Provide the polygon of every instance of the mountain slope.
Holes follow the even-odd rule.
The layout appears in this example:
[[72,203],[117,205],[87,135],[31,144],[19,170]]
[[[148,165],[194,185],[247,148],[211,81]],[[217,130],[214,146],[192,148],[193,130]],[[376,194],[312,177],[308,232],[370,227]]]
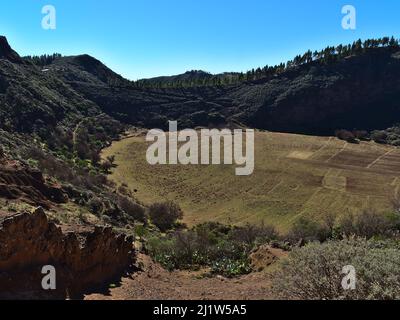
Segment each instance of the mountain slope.
[[[99,114],[101,111],[93,102],[86,100],[69,86],[67,83],[59,79],[51,73],[45,71],[40,68],[17,57],[13,52],[7,51],[10,53],[0,54],[0,118],[1,128],[11,131],[24,132],[32,132],[44,129],[44,127],[54,127],[59,123],[63,122],[71,124],[77,121],[83,117]],[[0,48],[6,48],[9,46],[5,38],[0,38]]]
[[[343,128],[374,129],[385,128],[400,121],[400,109],[397,103],[400,97],[400,50],[397,46],[367,49],[362,53],[344,58],[332,63],[312,62],[289,68],[285,71],[263,79],[228,85],[158,88],[145,88],[123,78],[89,55],[56,58],[50,65],[43,68],[19,57],[11,48],[3,36],[0,40],[0,121],[3,129],[23,132],[40,131],[44,126],[52,128],[60,124],[74,127],[82,118],[99,116],[102,112],[122,122],[149,127],[167,127],[167,120],[178,120],[182,127],[205,126],[238,123],[267,130],[313,134],[331,134],[337,129]],[[196,71],[177,76],[177,79],[187,79],[193,77],[210,76],[206,73]]]
[[4,36],[0,36],[0,58],[2,59],[6,59],[14,63],[21,63],[23,62],[20,56],[13,50],[12,49],[8,43],[6,38]]
[[182,74],[171,76],[162,76],[148,79],[138,80],[148,84],[152,84],[163,83],[167,82],[170,83],[180,81],[196,81],[205,79],[209,79],[213,77],[213,75],[207,72],[200,70],[192,70],[186,72]]
[[241,109],[243,113],[242,119],[245,123],[257,127],[277,131],[300,133],[332,134],[335,129],[344,128],[374,129],[386,127],[400,120],[400,109],[398,103],[400,96],[400,53],[398,49],[388,48],[377,48],[359,56],[352,56],[333,64],[323,65],[316,63],[308,64],[287,72],[271,80],[259,83],[245,84],[229,92],[228,96],[232,98],[237,108],[237,113]]
[[138,88],[127,82],[122,81],[115,85],[100,85],[93,83],[72,81],[68,82],[73,88],[88,99],[95,102],[104,111],[122,121],[141,124],[150,127],[158,126],[165,127],[167,120],[178,120],[182,126],[213,125],[223,122],[229,123],[239,122],[249,126],[276,131],[313,134],[333,134],[336,129],[345,128],[374,129],[385,128],[400,120],[400,110],[397,103],[400,97],[400,52],[398,48],[387,47],[371,49],[364,53],[356,56],[351,56],[330,64],[314,62],[292,68],[278,75],[255,81],[248,81],[232,85],[171,88]]

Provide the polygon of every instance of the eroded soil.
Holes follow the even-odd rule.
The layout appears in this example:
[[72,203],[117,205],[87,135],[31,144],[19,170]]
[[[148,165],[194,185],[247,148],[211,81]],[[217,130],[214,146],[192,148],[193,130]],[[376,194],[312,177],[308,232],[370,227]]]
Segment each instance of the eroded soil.
[[138,258],[139,263],[142,267],[142,271],[136,272],[129,277],[123,278],[120,284],[117,284],[115,288],[110,288],[105,292],[87,295],[84,299],[91,300],[196,300],[265,300],[274,299],[271,289],[271,279],[272,275],[266,271],[253,273],[233,279],[229,279],[222,277],[207,277],[201,276],[202,272],[176,271],[168,272],[146,255],[140,254]]

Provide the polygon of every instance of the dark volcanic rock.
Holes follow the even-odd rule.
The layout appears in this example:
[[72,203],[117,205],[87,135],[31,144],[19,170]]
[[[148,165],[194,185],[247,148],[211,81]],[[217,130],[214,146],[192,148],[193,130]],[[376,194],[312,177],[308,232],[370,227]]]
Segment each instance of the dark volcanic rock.
[[[298,133],[333,135],[336,129],[361,129],[370,130],[386,128],[400,121],[400,58],[399,48],[392,47],[370,49],[359,55],[350,56],[329,64],[316,61],[293,68],[275,76],[259,80],[224,86],[158,89],[154,88],[136,88],[122,79],[116,86],[93,82],[93,72],[85,78],[81,75],[75,79],[60,72],[58,77],[66,79],[73,88],[82,95],[99,106],[101,110],[123,122],[141,124],[147,127],[165,127],[167,120],[177,120],[184,127],[207,126],[217,126],[222,123],[241,123],[248,126],[267,130]],[[71,63],[67,57],[57,63],[64,63],[66,70]],[[103,72],[99,72],[97,79],[104,79]],[[107,79],[113,79],[109,74]]]
[[356,128],[370,130],[387,128],[400,120],[400,60],[398,56],[398,48],[377,48],[358,56],[352,56],[332,64],[324,65],[313,63],[299,67],[291,71],[286,72],[272,80],[265,82],[256,83],[251,87],[243,87],[233,95],[244,109],[245,122],[255,127],[278,131],[313,134],[333,134],[336,129],[345,128],[351,130]]
[[6,37],[2,36],[0,36],[0,59],[6,59],[14,63],[22,63],[23,61],[19,55],[13,50],[12,49],[7,40]]

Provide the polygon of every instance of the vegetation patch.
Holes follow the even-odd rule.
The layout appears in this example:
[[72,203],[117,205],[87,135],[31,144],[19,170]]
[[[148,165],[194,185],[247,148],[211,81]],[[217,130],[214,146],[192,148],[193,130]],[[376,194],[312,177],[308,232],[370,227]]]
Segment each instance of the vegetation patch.
[[176,231],[166,235],[150,238],[147,243],[147,249],[154,260],[160,263],[169,270],[180,269],[184,269],[195,270],[204,267],[210,268],[212,274],[216,274],[231,277],[249,273],[252,271],[249,255],[257,245],[270,241],[277,238],[277,234],[274,228],[265,226],[259,227],[252,226],[238,227],[231,227],[215,223],[203,223],[189,230]]
[[[290,254],[288,259],[283,261],[280,270],[274,275],[274,291],[277,296],[286,299],[335,300],[347,300],[351,299],[362,300],[392,300],[400,299],[400,275],[398,271],[400,263],[400,243],[396,241],[368,241],[364,239],[351,238],[340,241],[329,241],[325,243],[311,243],[304,247],[294,249]],[[344,266],[354,266],[356,273],[356,290],[344,290],[342,286],[343,275],[342,271]]]

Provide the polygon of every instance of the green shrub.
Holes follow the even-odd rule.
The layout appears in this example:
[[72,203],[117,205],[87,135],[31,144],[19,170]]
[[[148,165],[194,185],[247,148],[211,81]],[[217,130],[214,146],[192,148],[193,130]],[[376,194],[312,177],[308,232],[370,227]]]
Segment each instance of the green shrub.
[[92,214],[98,215],[102,214],[104,210],[104,206],[103,203],[100,198],[96,197],[94,197],[88,201],[88,204],[87,204]]
[[[233,227],[227,226],[217,223],[210,222],[199,225],[190,230],[180,231],[163,236],[150,239],[147,244],[147,248],[153,259],[160,263],[166,268],[170,270],[177,269],[197,269],[201,267],[210,267],[212,273],[232,277],[249,273],[251,269],[249,257],[250,252],[259,244],[267,242],[270,236],[275,236],[275,232],[273,228],[265,227],[253,227],[249,225],[244,227]],[[250,236],[245,236],[247,231],[250,231]]]
[[379,143],[387,143],[387,133],[384,131],[380,131],[376,130],[371,133],[371,139],[376,142]]
[[234,277],[250,273],[252,269],[247,257],[243,255],[242,259],[233,259],[223,258],[212,263],[212,273],[229,277]]
[[155,261],[159,263],[165,268],[170,271],[177,269],[181,266],[176,264],[176,252],[174,249],[174,239],[154,237],[147,240],[146,247],[150,255]]
[[392,141],[389,143],[394,146],[400,146],[400,139],[396,139]]
[[159,262],[162,266],[169,270],[182,269],[196,270],[202,267],[210,267],[212,273],[231,277],[251,272],[250,262],[248,256],[250,249],[242,244],[236,243],[227,238],[213,239],[208,239],[205,243],[203,238],[193,231],[180,231],[172,235],[163,237],[154,237],[147,242],[148,251],[155,261]]
[[[288,259],[283,261],[281,267],[273,277],[273,290],[281,299],[309,299],[313,300],[354,299],[400,299],[400,275],[399,271],[400,259],[400,254],[398,242],[395,246],[392,242],[375,242],[359,239],[347,239],[340,241],[330,241],[322,244],[318,243],[313,243],[301,248],[295,248],[290,254]],[[344,266],[354,266],[356,273],[356,290],[344,290],[342,286],[343,276],[342,271]]]
[[134,227],[134,232],[135,236],[142,238],[148,234],[148,230],[145,225],[137,224]]
[[331,236],[330,229],[326,226],[320,224],[315,221],[302,217],[295,221],[292,227],[287,236],[287,238],[292,244],[300,240],[304,240],[305,242],[314,241],[323,241],[327,239]]

